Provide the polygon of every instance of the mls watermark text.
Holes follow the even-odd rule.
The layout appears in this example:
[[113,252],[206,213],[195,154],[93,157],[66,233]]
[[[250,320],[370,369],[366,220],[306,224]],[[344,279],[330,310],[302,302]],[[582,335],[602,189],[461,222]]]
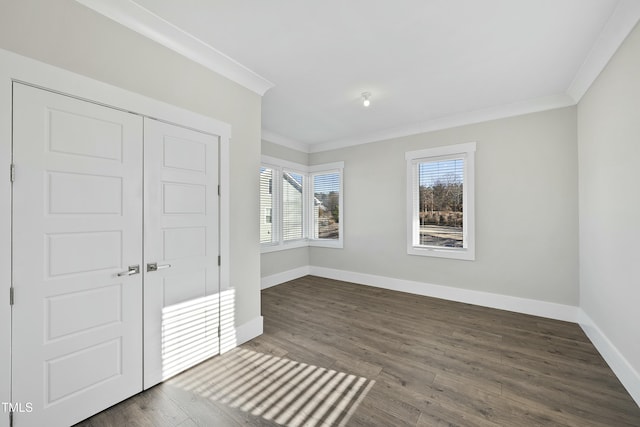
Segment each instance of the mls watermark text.
[[32,402],[0,402],[0,407],[3,412],[8,413],[6,412],[21,413],[31,413],[33,410],[33,406]]

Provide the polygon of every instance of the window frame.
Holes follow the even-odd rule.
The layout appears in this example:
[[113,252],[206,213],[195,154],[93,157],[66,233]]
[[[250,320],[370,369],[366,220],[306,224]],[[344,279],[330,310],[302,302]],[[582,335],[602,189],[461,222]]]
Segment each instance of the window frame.
[[[407,222],[406,226],[407,238],[407,254],[412,255],[475,261],[475,160],[476,142],[470,142],[406,152],[405,157],[407,164]],[[463,176],[463,248],[452,248],[423,245],[419,245],[419,193],[418,164],[453,159],[464,159]]]
[[[334,248],[343,248],[343,217],[344,213],[343,200],[344,162],[337,162],[312,166],[308,166],[264,155],[261,158],[260,168],[267,168],[272,170],[272,242],[260,243],[261,253],[266,253],[296,248],[312,246]],[[319,239],[313,238],[313,228],[312,213],[314,193],[313,182],[313,176],[329,173],[340,173],[339,214],[339,239]],[[303,234],[301,239],[283,240],[283,196],[282,185],[284,172],[292,172],[303,176],[302,190],[303,210],[302,226]]]

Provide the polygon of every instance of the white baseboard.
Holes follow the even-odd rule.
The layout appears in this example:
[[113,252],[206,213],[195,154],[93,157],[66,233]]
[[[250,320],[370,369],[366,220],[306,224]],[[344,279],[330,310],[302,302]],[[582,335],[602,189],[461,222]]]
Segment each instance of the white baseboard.
[[579,308],[574,306],[478,291],[393,278],[335,269],[313,266],[306,266],[261,278],[262,289],[277,285],[309,274],[322,277],[376,287],[443,299],[505,310],[559,320],[578,323],[579,317]]
[[248,341],[263,334],[263,316],[259,316],[241,325],[229,328],[225,328],[222,324],[221,334],[220,353],[223,354]]
[[623,355],[586,313],[581,309],[579,315],[579,324],[587,336],[602,356],[634,400],[640,407],[640,375]]
[[554,319],[578,323],[578,307],[561,304],[484,292],[452,287],[367,274],[321,267],[311,266],[310,274],[317,276],[392,290],[466,303]]
[[262,335],[263,331],[263,316],[259,316],[239,326],[236,326],[236,340],[238,346],[258,336]]
[[264,289],[302,277],[310,274],[310,265],[301,267],[261,278],[261,289]]

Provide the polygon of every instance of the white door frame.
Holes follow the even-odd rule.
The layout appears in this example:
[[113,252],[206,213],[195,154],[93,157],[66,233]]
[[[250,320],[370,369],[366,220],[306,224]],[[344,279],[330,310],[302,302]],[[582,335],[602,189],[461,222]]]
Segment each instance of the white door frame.
[[[221,121],[83,76],[4,50],[0,49],[0,427],[9,427],[9,415],[4,412],[2,402],[11,402],[11,309],[9,303],[9,291],[11,284],[11,186],[9,178],[9,169],[12,153],[12,81],[19,81],[79,98],[147,116],[171,123],[220,136],[220,184],[221,188],[219,224],[221,265],[220,270],[220,289],[229,289],[229,246],[230,242],[229,229],[229,191],[230,185],[229,172],[229,147],[231,135],[231,126]],[[16,295],[16,305],[20,296]],[[16,175],[19,180],[19,168]]]

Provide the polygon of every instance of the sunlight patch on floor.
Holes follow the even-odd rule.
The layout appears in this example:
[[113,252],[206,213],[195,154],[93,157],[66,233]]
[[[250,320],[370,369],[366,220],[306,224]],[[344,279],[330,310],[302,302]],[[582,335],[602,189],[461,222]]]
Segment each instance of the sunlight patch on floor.
[[309,426],[345,426],[349,419],[375,382],[366,378],[245,349],[236,349],[196,367],[171,380],[174,385],[209,399],[272,421],[278,424],[292,427]]

